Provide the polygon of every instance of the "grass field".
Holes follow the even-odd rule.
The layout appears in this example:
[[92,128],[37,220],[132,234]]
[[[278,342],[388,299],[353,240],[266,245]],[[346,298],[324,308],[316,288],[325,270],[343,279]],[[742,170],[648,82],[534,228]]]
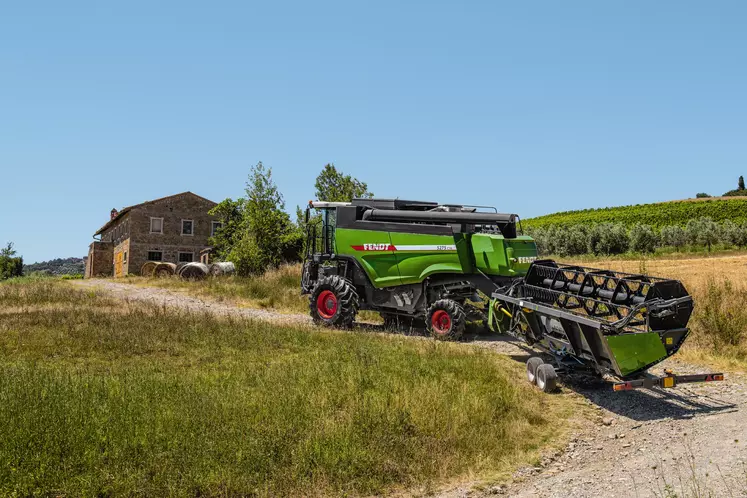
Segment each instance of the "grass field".
[[536,228],[554,225],[563,225],[590,224],[608,222],[621,223],[629,226],[639,222],[658,228],[665,225],[685,225],[688,220],[703,217],[708,217],[715,221],[731,220],[736,223],[742,223],[747,222],[747,197],[722,197],[718,198],[694,199],[648,204],[560,212],[522,220],[523,226]]
[[148,496],[377,494],[417,486],[435,487],[453,479],[504,475],[516,466],[536,458],[537,450],[560,438],[570,418],[569,397],[543,395],[522,380],[524,366],[505,357],[458,345],[365,333],[333,332],[192,314],[131,302],[113,301],[59,281],[41,280],[0,283],[0,495]]

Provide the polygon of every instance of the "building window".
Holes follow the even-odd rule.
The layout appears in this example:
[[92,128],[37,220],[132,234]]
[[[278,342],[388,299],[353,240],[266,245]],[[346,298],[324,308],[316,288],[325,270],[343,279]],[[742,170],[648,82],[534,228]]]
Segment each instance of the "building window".
[[190,252],[179,252],[178,257],[178,262],[182,263],[186,263],[193,262],[194,260],[194,253]]
[[149,251],[148,254],[148,260],[151,261],[162,261],[163,254],[162,251]]
[[150,220],[150,233],[154,233],[161,234],[163,233],[163,218],[157,218],[151,217]]
[[124,251],[123,259],[123,263],[127,264],[127,259],[128,253],[127,251]]
[[181,235],[193,235],[193,221],[191,220],[182,220],[182,226]]
[[222,222],[214,221],[212,223],[211,232],[211,236],[214,236],[217,231],[221,228],[222,228]]

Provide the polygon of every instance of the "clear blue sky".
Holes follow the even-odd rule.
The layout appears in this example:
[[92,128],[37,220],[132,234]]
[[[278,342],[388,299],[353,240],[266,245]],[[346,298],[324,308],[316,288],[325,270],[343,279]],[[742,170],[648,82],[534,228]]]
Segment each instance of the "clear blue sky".
[[327,161],[368,183],[375,195],[492,205],[528,217],[554,211],[685,198],[702,191],[717,195],[736,186],[736,178],[747,171],[747,2],[636,1],[336,2],[203,2],[180,1],[70,2],[3,2],[0,8],[0,243],[12,240],[28,262],[85,254],[93,232],[107,220],[110,209],[188,190],[217,201],[241,195],[249,168],[259,160],[271,168],[290,211],[312,197],[315,177]]

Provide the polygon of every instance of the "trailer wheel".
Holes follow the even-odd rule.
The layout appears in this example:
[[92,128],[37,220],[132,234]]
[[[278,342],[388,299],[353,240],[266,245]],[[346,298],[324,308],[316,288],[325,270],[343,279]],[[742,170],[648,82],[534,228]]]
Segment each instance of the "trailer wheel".
[[325,326],[345,328],[351,328],[359,307],[359,297],[352,284],[339,275],[332,275],[323,278],[318,281],[310,296],[310,313],[314,322]]
[[557,386],[557,375],[553,366],[549,364],[542,364],[537,368],[536,375],[536,384],[543,392],[548,393],[553,392]]
[[428,311],[426,325],[429,332],[434,338],[441,340],[458,340],[462,335],[466,325],[466,315],[461,305],[454,301],[449,299],[443,299],[437,301],[431,305]]
[[535,384],[536,382],[536,374],[538,367],[544,363],[542,359],[538,357],[532,357],[527,360],[526,364],[527,378],[530,383]]

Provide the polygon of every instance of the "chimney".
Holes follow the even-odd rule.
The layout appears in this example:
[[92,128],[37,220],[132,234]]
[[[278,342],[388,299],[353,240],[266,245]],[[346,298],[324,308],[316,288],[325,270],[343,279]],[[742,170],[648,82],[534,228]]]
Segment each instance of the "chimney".
[[118,212],[117,209],[113,208],[111,211],[110,216],[111,218],[109,219],[113,220],[118,216]]

